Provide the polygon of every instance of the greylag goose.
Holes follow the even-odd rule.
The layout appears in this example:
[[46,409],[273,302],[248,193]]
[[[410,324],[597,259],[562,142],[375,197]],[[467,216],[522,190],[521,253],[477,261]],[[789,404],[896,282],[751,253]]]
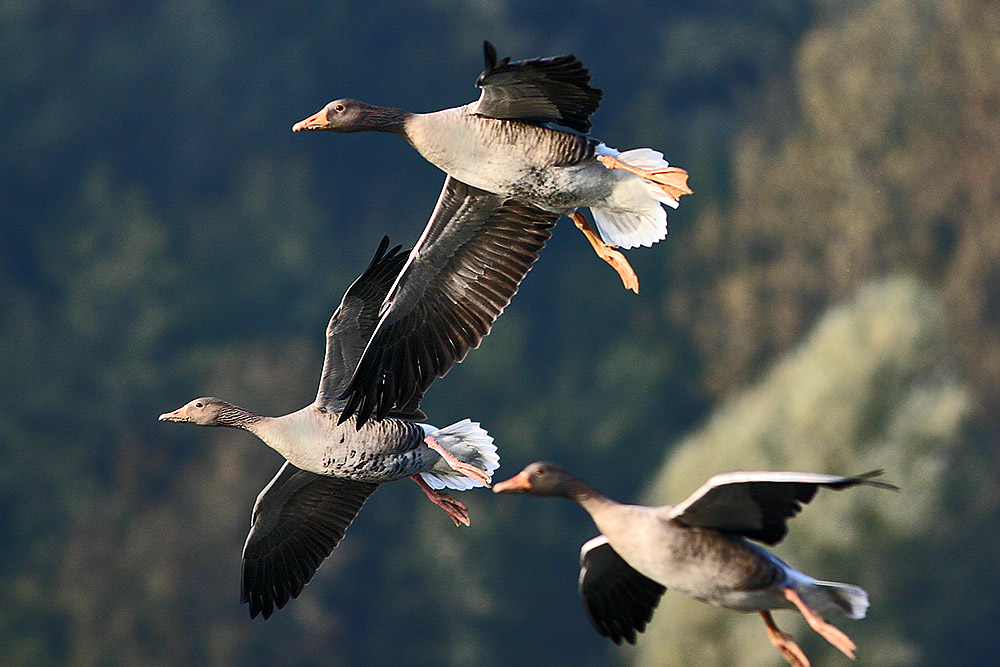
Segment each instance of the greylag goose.
[[[280,417],[265,417],[213,397],[200,397],[173,411],[161,415],[158,420],[240,428],[257,436],[287,460],[257,498],[252,515],[252,525],[243,550],[241,585],[243,602],[248,602],[251,618],[260,613],[265,619],[299,593],[342,538],[361,507],[380,483],[408,477],[416,482],[431,501],[442,508],[456,524],[470,524],[466,506],[439,489],[463,490],[488,485],[500,461],[489,434],[468,418],[440,430],[426,423],[418,404],[434,376],[405,365],[421,366],[424,354],[441,355],[440,363],[448,366],[480,338],[518,286],[548,234],[547,228],[532,236],[519,233],[505,257],[479,261],[474,237],[450,257],[419,264],[420,294],[412,298],[401,319],[420,314],[421,322],[393,334],[402,350],[417,350],[407,359],[395,359],[414,385],[406,403],[391,406],[384,420],[361,422],[357,415],[341,419],[347,400],[341,397],[379,321],[379,310],[392,288],[409,298],[410,288],[399,281],[405,266],[413,268],[415,259],[383,239],[370,265],[347,291],[327,326],[325,359],[316,401],[300,410]],[[516,220],[520,205],[514,204],[471,226],[504,237],[507,221]],[[466,271],[467,262],[476,262],[477,273]],[[476,318],[476,326],[462,324],[466,318]],[[446,337],[447,349],[441,349],[440,336]]]
[[[483,90],[477,102],[425,114],[371,105],[354,99],[336,99],[313,115],[293,125],[294,132],[325,130],[335,132],[381,131],[402,135],[422,156],[448,174],[442,197],[460,183],[478,189],[480,207],[494,207],[507,198],[514,198],[559,215],[568,215],[585,235],[598,255],[617,270],[626,288],[638,292],[638,279],[622,253],[615,249],[651,245],[667,236],[667,218],[661,204],[676,207],[680,196],[692,193],[687,184],[687,171],[669,165],[658,151],[643,148],[620,152],[583,134],[590,130],[589,116],[598,108],[603,92],[589,85],[590,75],[581,62],[571,55],[511,62],[508,57],[498,61],[495,47],[485,41],[485,68],[475,84]],[[597,229],[596,234],[579,211],[580,207],[590,207]],[[546,126],[552,122],[573,131],[563,131]]]
[[769,640],[792,666],[808,667],[809,661],[789,635],[779,630],[771,615],[771,609],[798,609],[813,629],[853,660],[856,645],[822,615],[834,611],[856,620],[865,617],[869,605],[866,592],[854,585],[815,580],[748,540],[774,545],[781,541],[787,532],[787,520],[797,514],[821,487],[838,490],[861,484],[898,491],[895,485],[874,479],[882,470],[851,477],[793,472],[737,472],[715,475],[679,505],[656,507],[622,504],[608,498],[552,462],[534,462],[512,478],[493,485],[494,493],[518,492],[541,496],[557,496],[576,501],[589,513],[601,534],[582,546],[579,588],[588,617],[599,633],[620,644],[623,639],[635,644],[636,633],[644,630],[667,587],[707,603],[744,612],[756,611],[764,618]]

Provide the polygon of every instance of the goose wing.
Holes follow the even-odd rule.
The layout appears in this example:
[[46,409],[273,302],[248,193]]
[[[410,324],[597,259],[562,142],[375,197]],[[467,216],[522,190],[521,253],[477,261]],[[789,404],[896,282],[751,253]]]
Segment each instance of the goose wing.
[[241,579],[242,601],[249,603],[251,619],[261,613],[266,620],[275,608],[281,609],[290,598],[296,598],[323,561],[337,545],[366,500],[376,488],[377,484],[319,475],[302,470],[286,462],[257,498],[252,515],[252,525],[243,550]]
[[617,644],[624,640],[634,644],[637,632],[642,632],[652,617],[653,612],[667,588],[635,570],[611,547],[605,535],[600,535],[585,543],[581,548],[580,561],[579,589],[588,617],[598,633],[609,638]]
[[583,133],[589,132],[591,126],[589,118],[598,108],[603,93],[600,89],[590,86],[590,74],[580,61],[571,55],[526,60],[511,62],[508,56],[498,62],[496,49],[487,40],[484,44],[485,68],[475,84],[482,89],[480,98],[471,110],[474,114],[501,119],[512,119],[541,124],[553,122]]
[[[344,403],[339,397],[345,390],[379,321],[379,309],[406,261],[407,255],[398,245],[389,250],[389,237],[384,237],[369,265],[347,290],[340,305],[330,319],[326,333],[326,351],[321,379],[316,400],[316,405],[330,412],[340,412]],[[418,409],[407,412],[401,411],[397,416],[419,419],[426,418]]]
[[358,429],[373,414],[378,420],[393,412],[415,411],[423,395],[435,378],[442,376],[489,332],[494,321],[508,304],[548,238],[558,215],[469,186],[448,176],[432,216],[381,307],[377,326],[343,395],[345,402],[340,421],[356,413]]
[[683,524],[692,527],[705,527],[738,534],[771,545],[779,543],[787,533],[787,520],[797,514],[805,504],[811,501],[819,488],[843,489],[862,484],[897,490],[896,485],[874,479],[884,472],[879,470],[852,477],[822,474],[791,472],[737,472],[715,475],[685,500],[671,509],[668,516]]

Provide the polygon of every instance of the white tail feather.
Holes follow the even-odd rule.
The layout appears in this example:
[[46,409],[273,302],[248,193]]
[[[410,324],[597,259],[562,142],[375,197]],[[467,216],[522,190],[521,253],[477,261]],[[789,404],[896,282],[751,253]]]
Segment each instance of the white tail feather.
[[596,145],[594,150],[596,156],[607,156],[616,157],[622,153],[616,149],[608,146],[602,142]]
[[594,207],[590,207],[598,233],[605,242],[626,249],[642,246],[648,247],[665,238],[667,234],[667,216],[656,200],[651,199],[648,206],[642,211],[624,211]]
[[[492,437],[479,423],[466,419],[436,431],[432,426],[422,424],[427,434],[435,438],[439,445],[462,461],[480,468],[491,477],[499,466],[499,456]],[[457,490],[466,490],[484,485],[479,482],[449,468],[442,461],[442,468],[420,473],[424,481],[433,489],[451,488]]]
[[822,581],[814,581],[809,584],[796,588],[805,603],[822,615],[834,611],[844,615],[853,620],[859,620],[866,616],[869,605],[867,593],[858,586],[836,582]]
[[[591,207],[595,225],[602,239],[607,243],[626,249],[642,246],[649,247],[667,236],[667,216],[660,204],[676,208],[679,204],[677,197],[672,195],[657,182],[643,178],[641,188],[629,187],[620,192],[624,199],[619,198],[615,207]],[[640,170],[654,172],[670,169],[670,165],[659,151],[649,148],[638,148],[621,152],[602,143],[595,147],[595,155],[612,157]]]
[[652,171],[666,168],[670,166],[668,162],[663,159],[663,153],[650,148],[635,148],[619,153],[616,157],[623,162],[640,169]]
[[[618,154],[617,159],[639,169],[652,172],[667,170],[671,165],[663,158],[663,154],[650,148],[637,148]],[[678,198],[668,193],[656,181],[646,180],[647,188],[651,196],[661,203],[676,209],[679,205]]]

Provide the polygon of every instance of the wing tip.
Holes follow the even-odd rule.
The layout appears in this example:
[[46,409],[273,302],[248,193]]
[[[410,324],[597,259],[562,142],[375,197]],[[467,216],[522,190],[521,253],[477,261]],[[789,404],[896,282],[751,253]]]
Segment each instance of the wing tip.
[[489,71],[496,65],[497,59],[497,52],[492,43],[488,40],[484,40],[483,48],[484,48],[485,71]]
[[894,483],[887,480],[875,479],[885,474],[885,469],[878,469],[863,473],[850,478],[855,484],[863,484],[897,492],[901,491],[900,487]]

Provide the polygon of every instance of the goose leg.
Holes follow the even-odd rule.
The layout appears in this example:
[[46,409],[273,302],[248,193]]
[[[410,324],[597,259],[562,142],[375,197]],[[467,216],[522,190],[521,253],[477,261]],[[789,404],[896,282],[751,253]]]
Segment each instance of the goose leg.
[[448,463],[451,468],[480,483],[489,488],[491,479],[489,475],[483,470],[473,465],[463,462],[440,445],[435,438],[431,436],[427,436],[424,440],[425,444],[431,449],[435,451]]
[[597,158],[607,169],[622,169],[654,183],[667,195],[676,202],[680,196],[694,193],[687,184],[688,176],[686,170],[676,167],[668,167],[661,169],[648,170],[639,168],[622,161],[612,156],[598,156]]
[[614,268],[619,275],[626,289],[639,293],[639,281],[634,271],[623,254],[611,245],[604,242],[596,232],[592,229],[587,221],[579,211],[574,211],[570,216],[576,226],[585,236],[592,246],[596,254]]
[[784,596],[798,608],[812,628],[825,639],[852,660],[856,660],[855,651],[856,645],[845,633],[825,620],[822,616],[804,602],[797,591],[791,588],[784,588]]
[[810,667],[811,663],[797,644],[793,641],[792,636],[781,631],[776,625],[769,610],[758,610],[763,618],[765,623],[769,639],[772,644],[792,667]]
[[470,526],[470,520],[468,511],[464,504],[445,493],[433,489],[423,480],[419,474],[416,474],[409,477],[418,484],[432,502],[443,509],[454,522],[456,526],[461,525]]

